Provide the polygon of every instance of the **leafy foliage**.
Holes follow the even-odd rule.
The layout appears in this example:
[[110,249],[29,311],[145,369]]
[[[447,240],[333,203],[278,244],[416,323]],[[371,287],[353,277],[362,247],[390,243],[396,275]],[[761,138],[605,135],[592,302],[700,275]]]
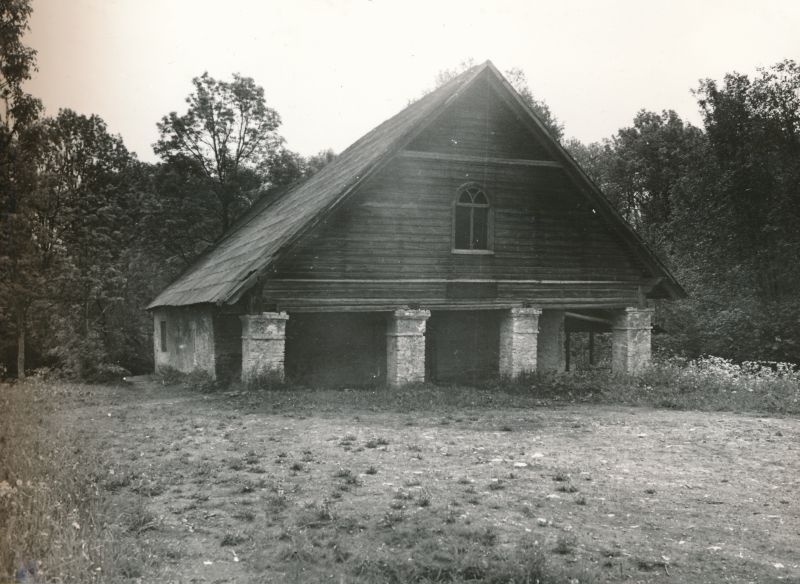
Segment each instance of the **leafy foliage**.
[[[276,132],[281,122],[278,112],[266,106],[263,88],[256,85],[253,79],[234,74],[232,82],[218,81],[205,73],[193,80],[194,91],[187,97],[188,109],[183,116],[171,111],[158,125],[160,138],[154,146],[154,151],[167,161],[180,160],[185,168],[202,178],[216,198],[221,216],[220,233],[228,229],[236,215],[252,203],[252,195],[248,194],[259,186],[259,176],[251,172],[259,167],[270,166],[284,141]],[[186,164],[183,159],[190,159],[195,164]]]
[[193,80],[193,92],[187,97],[188,109],[182,116],[174,112],[163,117],[158,126],[160,138],[153,148],[164,161],[149,168],[151,189],[155,195],[147,209],[145,228],[151,235],[149,253],[160,260],[168,281],[184,269],[252,207],[255,202],[273,197],[280,189],[311,174],[332,158],[333,152],[322,153],[308,160],[286,148],[278,131],[280,120],[278,113],[266,105],[264,90],[250,78],[237,75],[229,82],[216,80],[205,73]]
[[689,299],[659,307],[658,324],[671,334],[661,343],[664,349],[694,357],[711,353],[740,360],[759,359],[800,361],[800,303],[795,292],[800,284],[800,232],[797,228],[800,212],[800,68],[794,61],[785,61],[760,71],[754,79],[737,73],[728,74],[721,83],[704,79],[695,92],[703,117],[704,131],[685,123],[673,112],[638,112],[632,127],[624,128],[604,143],[587,146],[572,142],[569,149],[625,217],[666,260],[689,293]]
[[142,323],[139,279],[129,277],[147,264],[138,253],[136,221],[141,211],[136,175],[138,165],[125,148],[120,138],[109,134],[103,121],[95,116],[86,117],[63,109],[56,117],[42,120],[37,127],[36,149],[31,158],[36,177],[18,214],[26,230],[20,233],[19,244],[24,245],[28,260],[25,273],[31,284],[27,298],[32,309],[31,321],[40,350],[58,360],[65,372],[85,378],[106,377],[121,361],[130,366],[132,354],[137,354],[130,337]]
[[28,29],[28,20],[32,10],[28,0],[8,0],[0,3],[0,106],[0,325],[15,329],[16,367],[24,375],[27,319],[33,293],[40,283],[34,259],[30,255],[29,228],[23,211],[36,174],[29,161],[35,142],[34,126],[42,108],[40,101],[25,92],[22,85],[30,76],[35,67],[36,52],[22,43],[22,37]]

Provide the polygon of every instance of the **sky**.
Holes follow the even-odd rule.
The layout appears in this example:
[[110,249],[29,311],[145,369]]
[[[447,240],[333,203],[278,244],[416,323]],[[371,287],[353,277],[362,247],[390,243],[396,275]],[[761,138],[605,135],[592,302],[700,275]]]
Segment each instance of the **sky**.
[[151,146],[158,138],[156,123],[172,110],[184,114],[192,79],[206,71],[214,78],[229,80],[234,72],[251,77],[265,90],[267,104],[280,114],[286,146],[306,156],[330,147],[337,153],[434,86],[435,74],[471,58],[477,63],[490,59],[501,70],[522,68],[536,97],[545,101],[565,127],[565,135],[587,143],[600,140],[631,124],[636,111],[673,109],[688,122],[701,123],[692,91],[703,78],[719,79],[732,70],[747,74],[788,58],[800,61],[800,0],[546,0],[42,0],[32,0],[33,13],[25,43],[38,51],[38,71],[25,89],[43,100],[48,115],[56,115],[60,107],[100,116],[143,161],[156,161]]

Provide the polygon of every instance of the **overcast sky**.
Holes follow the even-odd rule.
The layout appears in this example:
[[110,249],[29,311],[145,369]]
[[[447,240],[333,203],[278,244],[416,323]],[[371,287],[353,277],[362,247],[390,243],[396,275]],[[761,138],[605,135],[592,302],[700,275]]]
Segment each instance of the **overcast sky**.
[[356,0],[33,0],[31,31],[25,42],[38,51],[38,72],[26,88],[42,99],[50,116],[64,106],[85,114],[98,113],[142,160],[154,160],[151,145],[157,138],[156,122],[171,110],[183,113],[192,78],[207,71],[214,77],[228,80],[234,71],[251,77],[265,89],[267,102],[283,117],[281,130],[290,148],[307,155],[331,146],[337,153],[433,85],[436,73],[471,57],[478,63],[490,58],[499,69],[522,68],[536,97],[545,100],[565,127],[565,135],[587,142],[599,140],[630,124],[638,109],[674,109],[684,118],[699,124],[696,104],[690,92],[701,78],[721,78],[727,72],[755,73],[755,69],[788,58],[800,60],[800,0],[586,1]]

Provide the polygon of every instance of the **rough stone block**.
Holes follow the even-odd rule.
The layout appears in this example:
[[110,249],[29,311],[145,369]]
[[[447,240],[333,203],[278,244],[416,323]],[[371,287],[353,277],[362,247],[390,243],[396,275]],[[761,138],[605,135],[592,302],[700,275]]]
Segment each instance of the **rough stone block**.
[[242,324],[242,381],[248,381],[261,374],[270,374],[275,375],[282,379],[284,375],[285,341],[285,327],[289,316],[284,312],[278,313],[267,312],[255,315],[244,315],[240,317]]
[[427,320],[430,316],[430,310],[397,309],[387,323],[387,382],[389,386],[395,387],[410,383],[425,382],[425,333]]
[[538,348],[539,318],[542,312],[540,308],[511,308],[500,325],[500,339],[499,372],[501,376],[515,378],[524,373],[536,371],[537,367]]
[[649,364],[651,357],[651,326],[653,309],[629,307],[615,314],[612,330],[612,371],[622,373],[635,373],[642,370]]

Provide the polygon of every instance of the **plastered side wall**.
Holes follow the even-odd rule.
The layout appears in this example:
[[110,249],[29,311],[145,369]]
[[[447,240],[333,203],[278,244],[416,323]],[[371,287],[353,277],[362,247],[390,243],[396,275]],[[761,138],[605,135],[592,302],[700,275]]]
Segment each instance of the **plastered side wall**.
[[[211,309],[190,307],[158,308],[153,311],[154,335],[154,359],[156,373],[167,367],[171,367],[185,373],[201,370],[215,377],[215,352],[213,320]],[[161,349],[161,322],[166,322],[166,350]]]

